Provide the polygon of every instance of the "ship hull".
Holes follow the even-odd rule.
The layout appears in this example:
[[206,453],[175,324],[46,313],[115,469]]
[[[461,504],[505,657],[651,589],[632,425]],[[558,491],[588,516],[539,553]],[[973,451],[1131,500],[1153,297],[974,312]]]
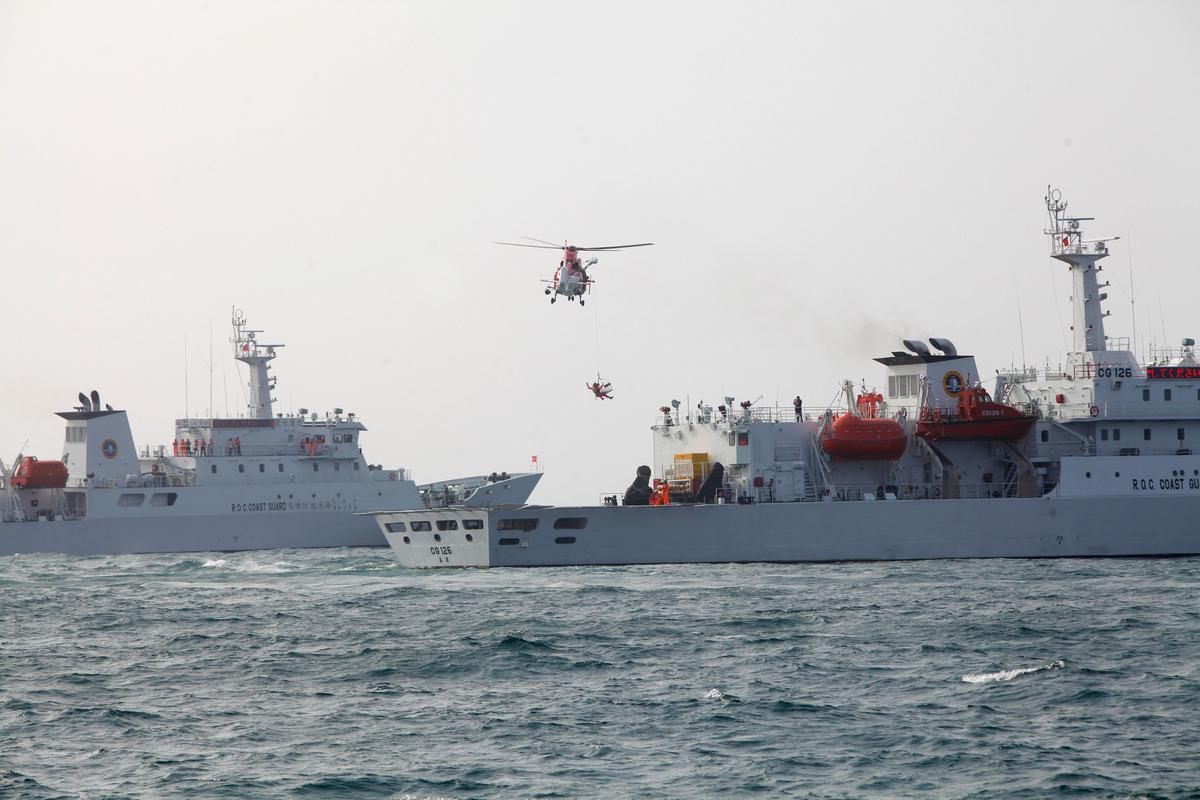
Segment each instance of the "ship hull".
[[[468,543],[462,530],[385,533],[400,564],[410,567],[561,566],[681,563],[870,561],[927,559],[1176,556],[1200,554],[1200,496],[1179,497],[913,500],[648,507],[533,507],[473,512],[464,509],[440,511],[435,519],[474,516],[484,521]],[[424,518],[423,514],[375,514],[381,525]],[[534,530],[519,530],[531,524],[521,520],[537,520]]]
[[304,515],[262,515],[254,518],[207,515],[161,519],[86,518],[78,520],[0,525],[0,555],[51,553],[81,555],[259,550],[289,548],[382,547],[387,544],[377,527],[360,525],[362,519],[345,512],[311,512]]
[[[388,544],[376,522],[357,513],[380,508],[425,508],[414,482],[401,480],[312,485],[205,486],[174,489],[91,489],[87,494],[89,515],[82,518],[0,523],[0,555],[47,553],[82,555],[263,550],[291,548],[384,547]],[[541,476],[528,473],[481,485],[466,501],[482,505],[525,503]],[[149,499],[133,509],[120,503],[132,494],[145,494]],[[171,505],[155,505],[152,497],[168,493],[176,495]]]

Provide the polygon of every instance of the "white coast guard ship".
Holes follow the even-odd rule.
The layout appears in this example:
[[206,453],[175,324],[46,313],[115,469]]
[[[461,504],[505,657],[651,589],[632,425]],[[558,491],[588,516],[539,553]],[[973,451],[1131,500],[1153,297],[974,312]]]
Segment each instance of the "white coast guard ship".
[[249,367],[247,416],[238,418],[178,419],[172,445],[136,449],[126,412],[101,403],[99,393],[81,394],[76,408],[57,414],[66,421],[64,450],[60,462],[18,456],[10,468],[0,462],[0,555],[40,552],[80,554],[249,550],[298,547],[385,546],[386,542],[373,522],[354,513],[383,508],[426,508],[451,503],[524,503],[541,475],[532,474],[476,476],[417,487],[403,468],[387,469],[366,463],[358,441],[365,427],[355,416],[338,409],[323,416],[301,409],[298,415],[274,414],[271,393],[275,385],[268,366],[282,345],[264,344],[235,309],[233,346],[236,359]]
[[572,507],[459,508],[372,513],[402,564],[415,567],[817,561],[997,557],[1159,556],[1200,554],[1200,375],[1191,338],[1177,352],[1156,352],[1150,363],[1140,363],[1125,341],[1104,336],[1104,286],[1098,278],[1109,240],[1084,240],[1080,224],[1091,218],[1070,217],[1058,191],[1047,194],[1052,257],[1072,272],[1073,348],[1064,367],[998,372],[990,394],[980,383],[976,361],[943,338],[905,341],[905,349],[875,360],[884,368],[879,392],[845,385],[845,406],[806,416],[800,408],[757,408],[730,398],[716,410],[704,405],[681,418],[678,403],[663,407],[653,430],[655,487],[631,487],[625,499],[651,504],[618,506],[615,494],[600,506]]

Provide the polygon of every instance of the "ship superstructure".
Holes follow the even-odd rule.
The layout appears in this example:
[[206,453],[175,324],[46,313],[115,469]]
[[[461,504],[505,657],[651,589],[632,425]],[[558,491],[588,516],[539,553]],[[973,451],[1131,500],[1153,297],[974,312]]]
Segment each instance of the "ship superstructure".
[[[618,505],[619,495],[607,493],[601,506],[386,513],[375,513],[401,563],[413,566],[448,566],[1001,557],[1200,554],[1200,459],[1193,443],[1200,439],[1200,379],[1191,339],[1184,339],[1180,350],[1141,364],[1124,340],[1106,337],[1102,265],[1112,239],[1085,239],[1081,225],[1091,218],[1068,216],[1059,191],[1047,190],[1051,257],[1067,265],[1072,277],[1072,348],[1063,367],[998,371],[986,387],[975,359],[943,337],[904,340],[903,349],[875,359],[884,369],[877,389],[845,383],[842,404],[813,413],[801,407],[763,408],[728,397],[715,408],[702,402],[692,410],[675,401],[663,406],[652,428],[654,489],[648,505]],[[444,531],[433,552],[423,524],[447,525],[459,515],[476,531],[469,539]]]
[[246,415],[234,418],[178,418],[171,444],[137,449],[126,412],[101,403],[99,392],[81,393],[74,409],[57,413],[66,422],[62,461],[40,461],[20,455],[9,470],[0,463],[0,554],[26,552],[107,553],[261,549],[285,547],[380,546],[386,543],[375,525],[353,513],[382,508],[423,508],[451,492],[462,499],[478,494],[498,502],[524,502],[538,476],[506,475],[503,481],[477,476],[418,487],[404,468],[385,468],[367,463],[359,442],[366,426],[339,407],[323,415],[303,409],[293,414],[275,413],[270,363],[283,345],[262,343],[241,312],[233,311],[233,356],[248,367]]

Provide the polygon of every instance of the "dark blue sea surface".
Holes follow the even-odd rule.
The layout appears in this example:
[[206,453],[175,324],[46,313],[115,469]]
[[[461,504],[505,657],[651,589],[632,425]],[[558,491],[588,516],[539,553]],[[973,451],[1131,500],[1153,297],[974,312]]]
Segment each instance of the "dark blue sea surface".
[[412,572],[401,568],[381,549],[103,557],[26,556],[0,558],[0,798],[227,797],[231,798],[818,797],[1200,797],[1200,560],[995,560],[819,565],[739,565]]

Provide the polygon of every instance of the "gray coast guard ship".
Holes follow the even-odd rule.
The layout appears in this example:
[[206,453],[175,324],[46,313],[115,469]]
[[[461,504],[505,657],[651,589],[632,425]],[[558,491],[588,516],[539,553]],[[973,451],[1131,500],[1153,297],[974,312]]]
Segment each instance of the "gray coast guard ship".
[[905,349],[875,360],[884,368],[879,391],[844,384],[845,405],[808,416],[797,408],[761,408],[729,398],[716,410],[702,404],[682,417],[677,401],[663,408],[652,430],[654,465],[626,494],[626,506],[611,495],[602,506],[459,507],[371,512],[401,564],[412,567],[525,566],[710,562],[774,562],[1000,557],[1166,556],[1200,554],[1200,375],[1191,338],[1175,351],[1152,351],[1149,363],[1140,363],[1126,341],[1104,335],[1104,288],[1099,277],[1110,239],[1085,239],[1080,225],[1091,218],[1069,217],[1059,192],[1047,192],[1051,257],[1068,268],[1072,277],[1073,347],[1064,367],[998,371],[990,392],[982,386],[976,361],[943,338],[904,341]]
[[303,409],[296,415],[274,414],[271,393],[276,385],[268,366],[282,345],[263,344],[235,309],[233,345],[235,358],[249,367],[247,415],[239,418],[178,419],[172,445],[136,449],[126,412],[101,405],[99,392],[80,393],[77,407],[58,414],[66,423],[62,460],[48,461],[19,455],[10,468],[0,462],[0,555],[42,552],[78,554],[247,550],[302,547],[385,546],[386,541],[372,521],[355,513],[385,508],[427,508],[445,504],[524,503],[541,475],[533,474],[477,476],[417,486],[403,468],[386,469],[366,463],[359,440],[366,427],[353,415],[337,409],[323,417]]

